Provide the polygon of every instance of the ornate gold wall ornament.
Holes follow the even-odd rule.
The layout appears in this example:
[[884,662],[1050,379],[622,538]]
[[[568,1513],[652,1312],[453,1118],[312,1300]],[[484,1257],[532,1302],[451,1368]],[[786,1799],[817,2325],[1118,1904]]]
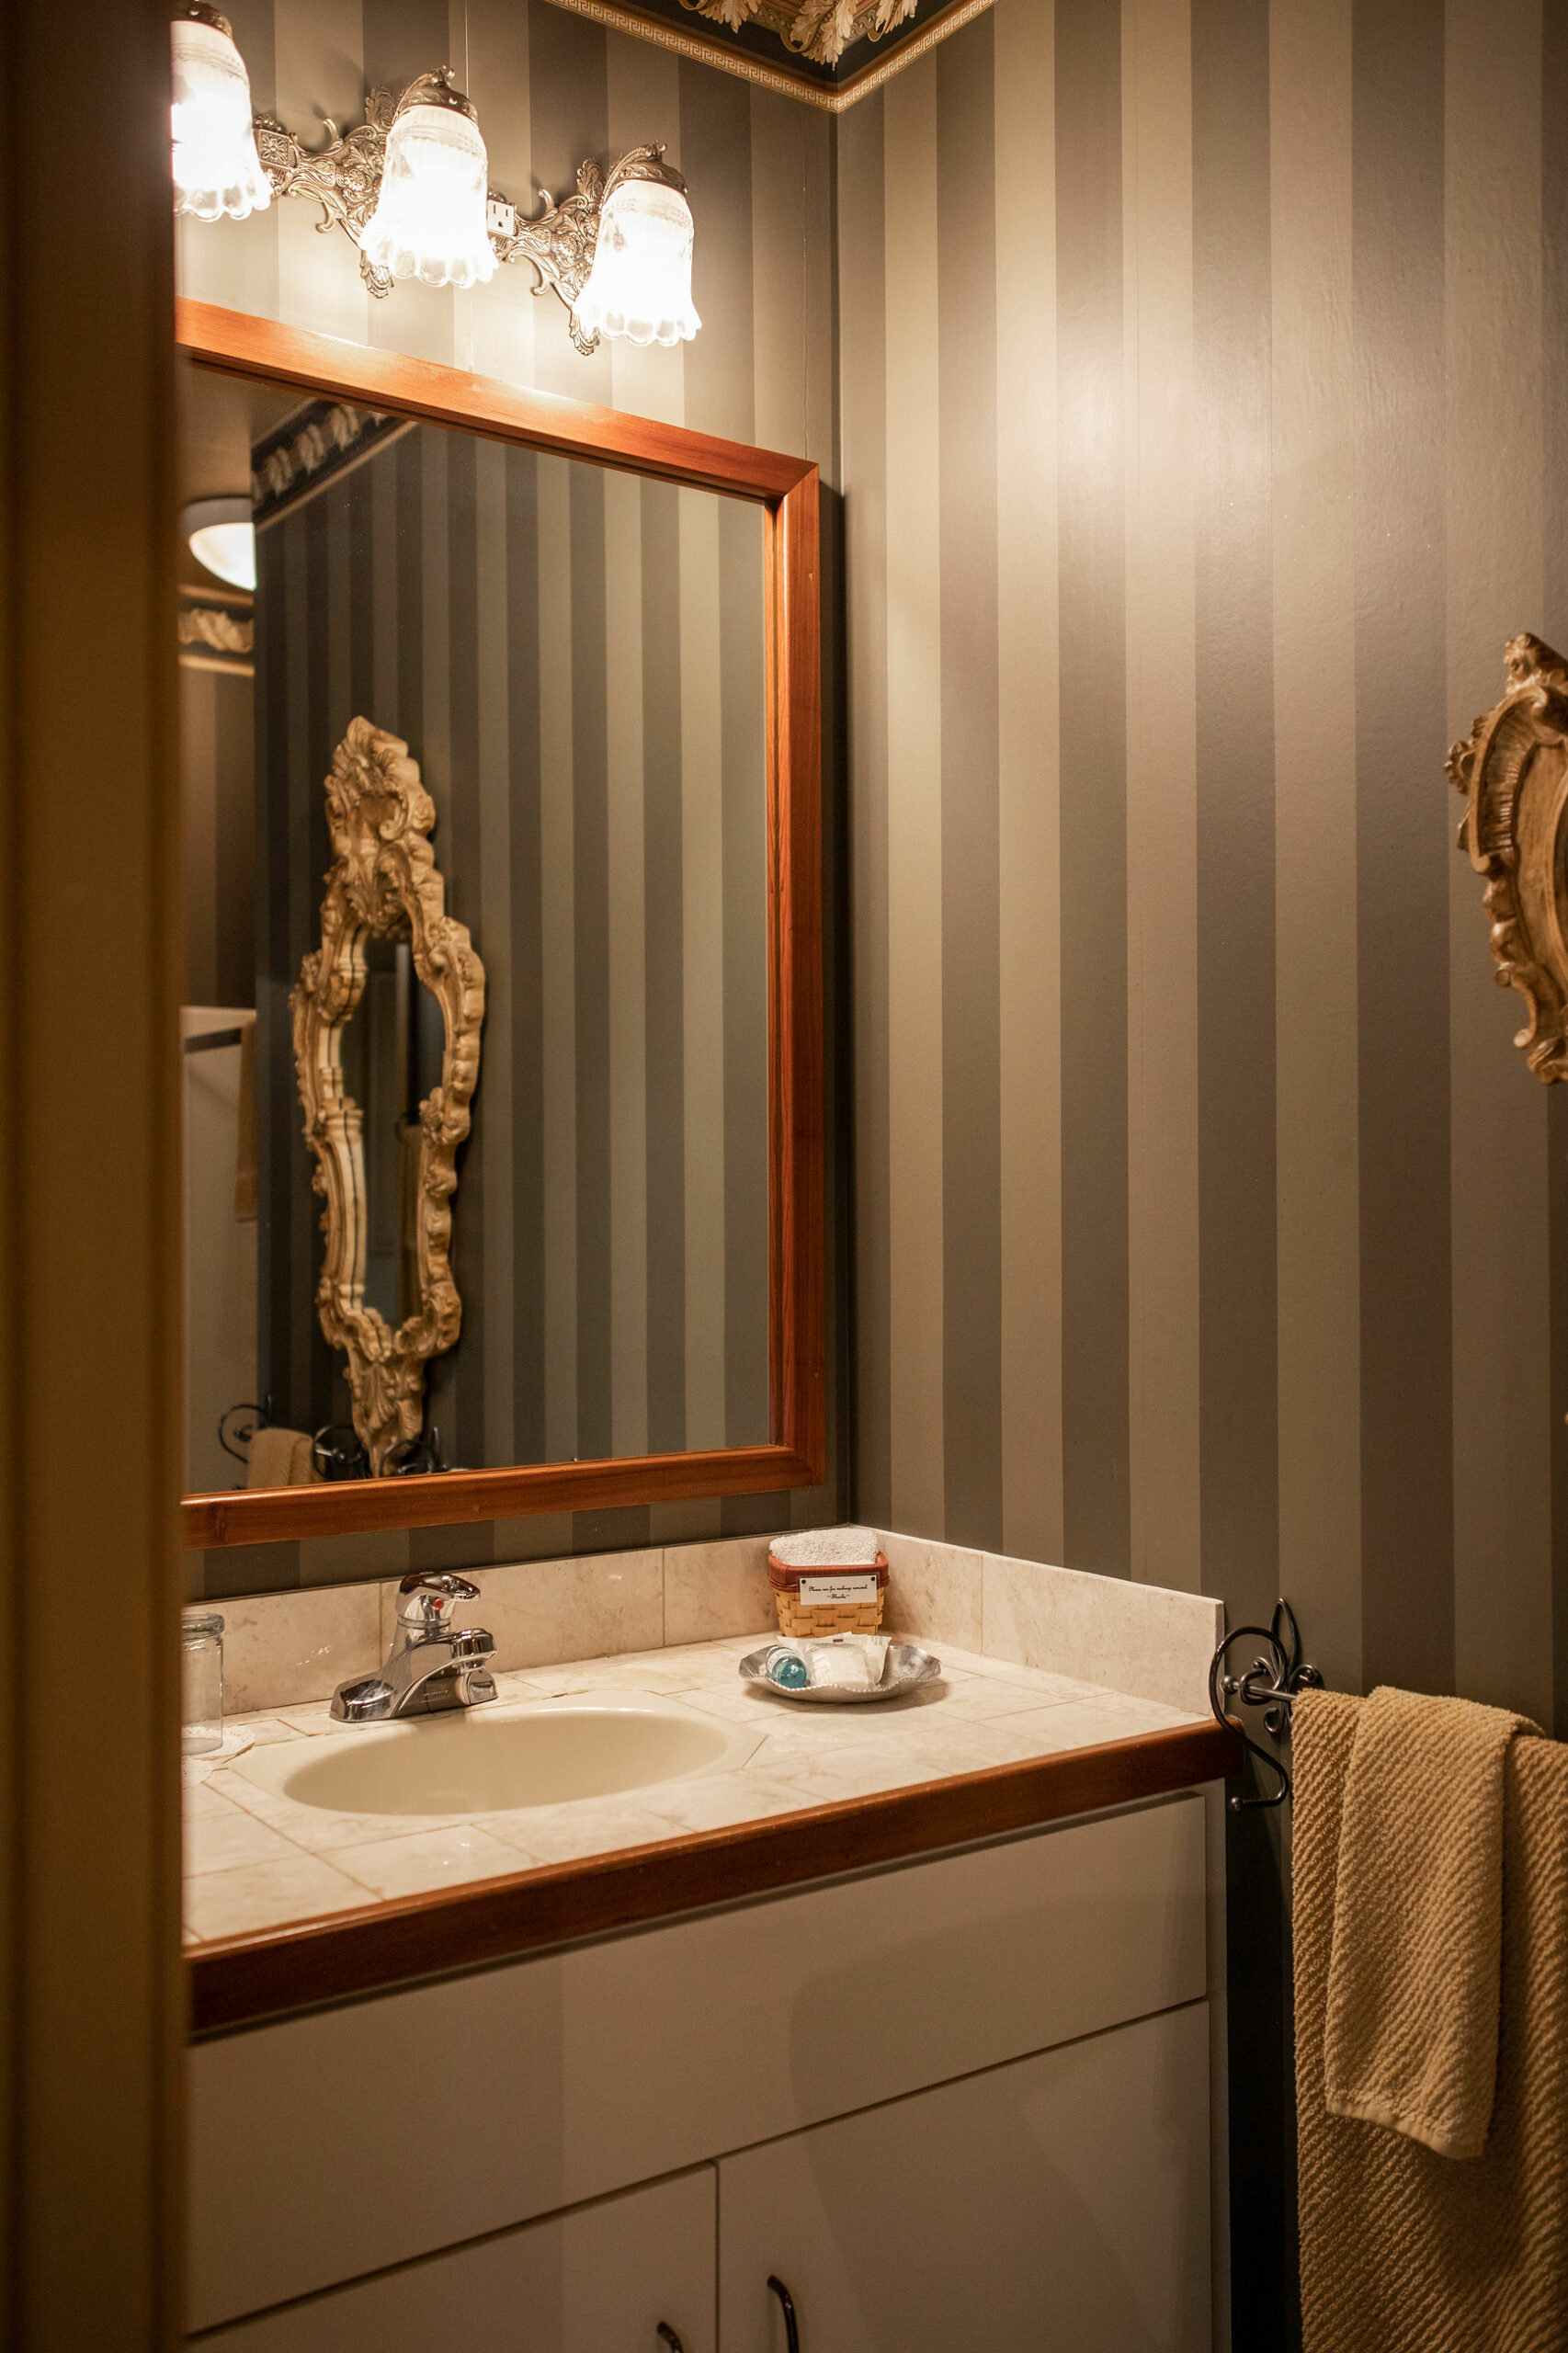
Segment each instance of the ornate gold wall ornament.
[[1458,841],[1486,882],[1483,895],[1498,983],[1517,989],[1528,1006],[1528,1020],[1514,1040],[1543,1084],[1568,1078],[1568,879],[1564,813],[1568,801],[1568,661],[1532,635],[1511,640],[1505,652],[1509,691],[1449,753],[1446,772],[1468,802]]
[[[445,912],[444,883],[430,846],[436,811],[403,741],[356,716],[335,753],[324,788],[335,858],[322,904],[320,949],[306,956],[290,1002],[305,1140],[314,1158],[313,1187],[324,1198],[324,1259],[315,1298],[328,1346],[346,1351],[354,1425],[379,1477],[392,1448],[421,1431],[426,1362],[456,1344],[462,1307],[449,1261],[457,1152],[469,1131],[484,1007],[484,972],[466,927]],[[359,1002],[366,978],[365,940],[370,936],[409,942],[415,975],[441,1006],[445,1037],[441,1082],[421,1104],[416,1223],[418,1307],[394,1332],[365,1298],[368,1207],[360,1108],[346,1091],[341,1063],[342,1032]]]

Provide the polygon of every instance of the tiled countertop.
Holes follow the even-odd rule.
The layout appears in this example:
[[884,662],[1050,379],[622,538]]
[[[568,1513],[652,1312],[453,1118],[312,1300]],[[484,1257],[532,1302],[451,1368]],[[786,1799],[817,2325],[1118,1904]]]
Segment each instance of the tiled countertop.
[[[759,1640],[756,1634],[496,1676],[498,1699],[508,1702],[593,1692],[646,1691],[762,1732],[760,1744],[742,1769],[657,1783],[629,1793],[434,1824],[388,1816],[331,1813],[261,1789],[226,1759],[186,1768],[185,1933],[190,1959],[305,1923],[594,1858],[619,1858],[694,1835],[753,1824],[1202,1722],[1176,1708],[931,1642],[942,1663],[942,1677],[900,1700],[871,1706],[804,1706],[742,1683],[737,1663]],[[256,1744],[301,1741],[345,1731],[322,1702],[229,1720]]]

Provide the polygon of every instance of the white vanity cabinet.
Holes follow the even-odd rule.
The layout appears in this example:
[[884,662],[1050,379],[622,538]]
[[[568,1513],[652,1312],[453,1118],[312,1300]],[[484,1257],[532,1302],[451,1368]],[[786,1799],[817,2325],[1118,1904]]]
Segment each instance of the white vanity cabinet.
[[970,2344],[992,2353],[1199,2353],[1209,2340],[1209,2047],[1204,1801],[1194,1792],[219,2037],[191,2052],[189,2327],[233,2353],[401,2352],[668,2353],[654,2332],[663,2319],[690,2353],[786,2353],[771,2272],[787,2280],[801,2310],[802,2353],[916,2353]]
[[782,2305],[767,2281],[778,2278],[793,2299],[802,2353],[1206,2353],[1210,2346],[1207,2005],[1201,2003],[1015,2063],[722,2160],[720,2177],[720,2342],[723,2353],[787,2353]]
[[656,2333],[663,2323],[686,2353],[715,2353],[716,2209],[714,2168],[707,2165],[676,2178],[608,2199],[356,2283],[202,2339],[216,2353],[593,2353],[594,2348],[669,2353],[669,2341]]

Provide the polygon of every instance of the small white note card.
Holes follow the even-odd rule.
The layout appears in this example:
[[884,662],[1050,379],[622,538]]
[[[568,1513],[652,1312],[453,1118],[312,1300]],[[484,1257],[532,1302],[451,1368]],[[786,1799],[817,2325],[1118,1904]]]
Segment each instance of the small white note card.
[[799,1582],[799,1595],[802,1604],[834,1604],[874,1601],[878,1589],[875,1571],[862,1574],[801,1574]]

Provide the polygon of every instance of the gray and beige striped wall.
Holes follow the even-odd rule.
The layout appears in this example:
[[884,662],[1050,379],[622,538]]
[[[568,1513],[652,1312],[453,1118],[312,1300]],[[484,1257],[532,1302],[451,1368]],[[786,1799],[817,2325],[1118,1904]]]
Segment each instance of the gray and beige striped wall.
[[1518,1003],[1494,987],[1478,881],[1457,855],[1444,750],[1500,692],[1506,637],[1568,632],[1568,156],[1562,142],[1562,23],[1535,0],[1005,0],[841,119],[838,191],[854,915],[858,1507],[869,1518],[959,1541],[1223,1596],[1234,1623],[1290,1594],[1331,1681],[1460,1690],[1568,1727],[1568,1099],[1532,1080],[1511,1045]]
[[[854,1342],[832,1492],[795,1500],[955,1542],[1221,1595],[1236,1620],[1290,1594],[1331,1680],[1458,1688],[1568,1726],[1568,1107],[1527,1075],[1490,965],[1476,880],[1456,854],[1443,752],[1498,691],[1506,636],[1568,633],[1568,166],[1559,138],[1568,56],[1556,0],[1003,0],[836,119],[550,6],[233,0],[259,102],[299,126],[450,53],[480,104],[498,185],[569,187],[580,155],[662,136],[694,188],[701,335],[684,352],[572,354],[554,305],[516,283],[373,304],[301,204],[183,240],[187,292],[814,457],[843,523],[842,679],[829,658],[829,782],[849,851],[838,899],[850,960],[835,980],[852,1254],[838,1319]],[[556,1552],[722,1531],[551,1527],[528,1550]],[[234,1566],[252,1586],[357,1573],[346,1552],[328,1558]],[[397,1540],[458,1560],[472,1530]]]

